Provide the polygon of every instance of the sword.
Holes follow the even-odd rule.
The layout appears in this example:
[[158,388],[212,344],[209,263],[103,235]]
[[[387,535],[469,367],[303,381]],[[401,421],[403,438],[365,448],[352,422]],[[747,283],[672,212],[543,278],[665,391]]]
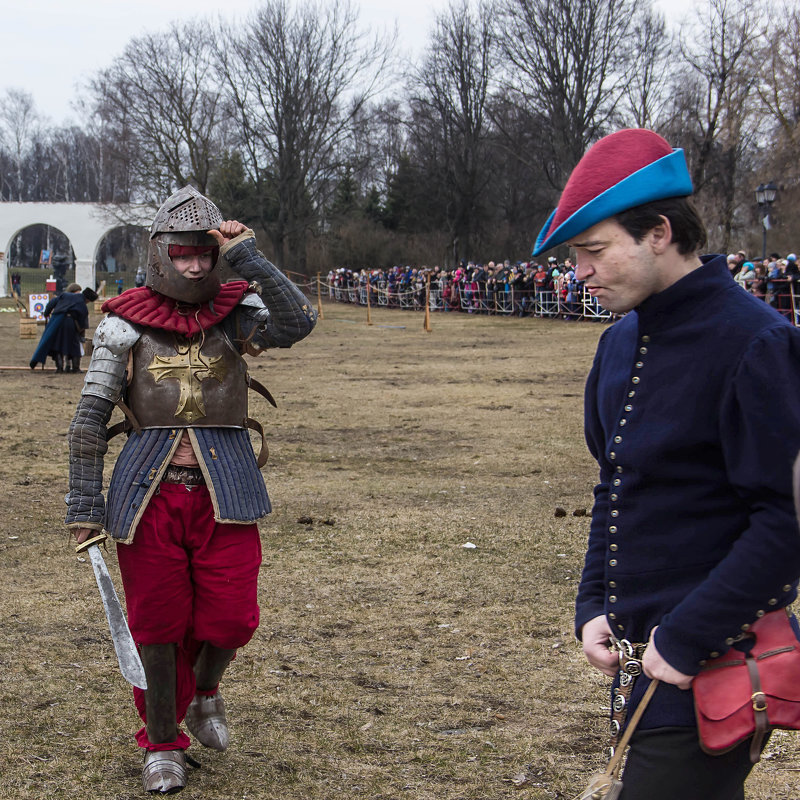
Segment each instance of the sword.
[[76,547],[76,553],[87,551],[90,558],[100,593],[122,675],[129,683],[143,690],[148,689],[144,669],[114,586],[98,545],[108,537],[103,533],[85,541]]

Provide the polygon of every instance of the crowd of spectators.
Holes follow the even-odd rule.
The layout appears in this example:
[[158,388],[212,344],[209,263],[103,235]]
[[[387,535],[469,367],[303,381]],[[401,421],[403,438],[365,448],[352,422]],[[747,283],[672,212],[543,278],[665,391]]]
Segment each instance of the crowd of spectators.
[[[390,269],[332,270],[327,275],[327,289],[330,299],[359,304],[424,310],[429,281],[431,310],[507,315],[560,317],[567,320],[612,318],[583,289],[583,283],[577,279],[572,261],[568,258],[561,262],[551,256],[546,261],[473,263],[463,262],[454,268],[395,266]],[[728,255],[728,263],[732,276],[744,289],[759,297],[799,324],[795,310],[800,314],[800,298],[795,298],[800,280],[797,256],[793,253],[784,258],[774,253],[765,259],[749,260],[744,250]]]
[[800,279],[800,269],[797,262],[797,254],[791,253],[782,259],[776,252],[763,259],[748,260],[745,251],[728,254],[728,266],[734,279],[746,290],[763,299],[786,316],[798,323],[796,312],[800,312],[800,300],[797,296]]
[[331,299],[366,304],[369,286],[369,301],[376,305],[420,309],[424,308],[428,281],[430,281],[430,309],[471,313],[553,316],[558,315],[570,319],[586,316],[587,306],[591,306],[592,316],[601,315],[602,311],[592,299],[584,295],[570,258],[559,264],[556,258],[552,257],[546,261],[486,263],[463,262],[455,268],[429,267],[394,267],[388,270],[376,269],[349,270],[342,268],[328,272],[328,292]]

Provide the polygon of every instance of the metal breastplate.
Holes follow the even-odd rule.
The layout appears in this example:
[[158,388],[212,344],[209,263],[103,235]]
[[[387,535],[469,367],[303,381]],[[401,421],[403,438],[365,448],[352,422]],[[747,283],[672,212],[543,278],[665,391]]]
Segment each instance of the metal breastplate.
[[134,347],[132,375],[127,394],[127,402],[138,422],[143,428],[213,426],[244,427],[247,416],[247,402],[246,363],[219,326],[215,326],[190,339],[164,330],[146,329]]

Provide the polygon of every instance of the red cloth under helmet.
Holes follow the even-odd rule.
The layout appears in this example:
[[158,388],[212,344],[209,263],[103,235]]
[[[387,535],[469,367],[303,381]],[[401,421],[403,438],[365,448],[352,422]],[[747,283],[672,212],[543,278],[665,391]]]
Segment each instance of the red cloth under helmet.
[[212,253],[212,260],[216,262],[219,252],[219,247],[214,245],[188,245],[170,244],[168,247],[168,252],[171,259],[177,256],[183,256],[202,255],[208,253]]

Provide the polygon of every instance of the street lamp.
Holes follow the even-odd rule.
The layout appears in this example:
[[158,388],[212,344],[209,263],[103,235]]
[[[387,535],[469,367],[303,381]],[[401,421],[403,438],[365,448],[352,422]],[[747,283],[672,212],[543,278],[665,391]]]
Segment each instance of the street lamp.
[[777,195],[778,187],[772,182],[765,184],[760,184],[755,191],[757,204],[762,213],[762,226],[763,230],[762,251],[762,260],[766,259],[767,239],[767,230],[771,227],[769,217],[769,210]]

